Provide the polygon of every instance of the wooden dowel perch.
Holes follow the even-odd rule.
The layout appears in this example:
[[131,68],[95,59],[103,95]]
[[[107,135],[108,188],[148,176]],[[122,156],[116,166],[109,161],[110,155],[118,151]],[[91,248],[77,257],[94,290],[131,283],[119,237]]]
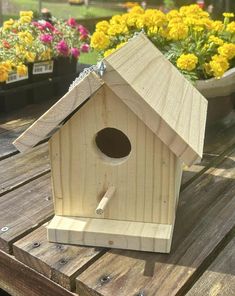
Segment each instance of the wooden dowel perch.
[[116,189],[115,188],[114,186],[110,186],[101,200],[97,208],[96,209],[96,214],[100,215],[103,214],[104,211],[108,203],[114,194]]

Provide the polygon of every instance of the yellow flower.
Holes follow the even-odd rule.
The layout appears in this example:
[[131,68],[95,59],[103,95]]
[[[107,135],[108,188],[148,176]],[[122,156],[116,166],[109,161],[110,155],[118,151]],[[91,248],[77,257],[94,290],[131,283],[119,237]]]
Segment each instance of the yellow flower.
[[96,25],[96,31],[102,31],[103,33],[107,33],[107,32],[109,28],[109,22],[104,20],[105,21],[98,22]]
[[5,68],[8,72],[12,71],[13,63],[9,60],[7,60],[1,63],[1,64],[4,68],[5,66]]
[[181,16],[178,10],[170,10],[172,11],[168,12],[166,16],[168,21],[170,21],[172,19],[181,17]]
[[22,24],[26,23],[30,23],[33,17],[33,12],[31,11],[20,11],[20,17],[19,22]]
[[180,40],[186,38],[188,35],[188,30],[189,32],[188,26],[184,25],[186,24],[180,23],[176,23],[178,24],[173,24],[171,28],[170,26],[169,34],[169,38],[173,40]]
[[24,57],[27,62],[34,62],[36,57],[36,54],[32,52],[25,52],[25,53]]
[[19,63],[16,68],[17,69],[17,73],[19,76],[23,76],[27,75],[28,71],[28,69],[23,63]]
[[177,67],[180,69],[184,70],[191,71],[195,69],[198,62],[198,58],[193,54],[182,54],[177,60]]
[[33,38],[32,34],[26,31],[24,32],[19,32],[18,35],[20,40],[26,44],[32,44],[33,40]]
[[150,36],[156,35],[158,31],[158,27],[156,26],[152,26],[154,27],[150,27],[147,32],[147,35]]
[[120,24],[123,25],[125,24],[125,19],[120,15],[115,15],[111,18],[110,23],[111,25],[115,25],[117,24],[121,25]]
[[198,14],[202,12],[202,9],[196,4],[191,4],[193,5],[182,6],[179,11],[181,15],[186,16],[190,14]]
[[8,78],[8,73],[9,73],[7,69],[3,63],[0,63],[0,82],[5,82]]
[[96,32],[92,35],[91,40],[91,47],[93,47],[95,49],[99,50],[103,50],[107,48],[109,46],[110,42],[109,37],[105,34],[102,32]]
[[13,26],[14,22],[14,20],[12,19],[10,19],[6,21],[3,23],[3,30],[5,30],[9,29]]
[[25,52],[25,48],[21,45],[16,44],[15,46],[16,52],[17,57],[19,55],[23,55],[21,54]]
[[167,21],[166,15],[161,11],[156,9],[149,9],[145,11],[144,18],[144,25],[148,27],[158,26],[159,27],[164,25]]
[[213,21],[211,25],[212,29],[213,30],[218,31],[222,31],[223,29],[224,24],[220,21],[214,21],[214,23]]
[[31,18],[32,20],[33,16],[33,11],[20,11],[20,17],[25,17],[26,16]]
[[234,17],[234,13],[225,13],[227,12],[223,13],[223,16],[227,18],[233,18]]
[[143,8],[139,6],[136,6],[132,8],[129,13],[133,13],[144,14],[144,9]]
[[220,38],[215,36],[216,35],[211,35],[209,38],[209,42],[212,42],[217,45],[223,45],[224,41]]
[[228,59],[229,60],[234,58],[235,56],[235,44],[231,43],[224,43],[223,45],[218,48],[218,53],[222,56]]
[[144,15],[139,15],[139,16],[136,21],[136,28],[138,29],[142,29],[144,27],[145,23],[145,19]]
[[209,66],[214,77],[218,78],[222,77],[224,73],[228,70],[229,66],[229,62],[228,61],[224,56],[218,55],[214,55],[209,63]]
[[116,51],[116,48],[110,48],[112,49],[108,49],[108,50],[104,52],[104,57],[106,57],[110,55],[111,54]]
[[235,21],[232,22],[227,25],[226,31],[227,31],[231,33],[235,33]]
[[50,60],[52,56],[51,53],[51,49],[48,49],[43,52],[41,54],[39,58],[39,59],[43,61],[46,60]]
[[124,25],[118,24],[113,24],[115,25],[111,25],[109,28],[107,34],[108,32],[108,35],[114,36],[120,34],[126,34],[128,32],[128,28]]
[[134,27],[136,24],[137,19],[138,21],[139,15],[137,14],[127,14],[127,17],[125,17],[126,25],[130,27]]

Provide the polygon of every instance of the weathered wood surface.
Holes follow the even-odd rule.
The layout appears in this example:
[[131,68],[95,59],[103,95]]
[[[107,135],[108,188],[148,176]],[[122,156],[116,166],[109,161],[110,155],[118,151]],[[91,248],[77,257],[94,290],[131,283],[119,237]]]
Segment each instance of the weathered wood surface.
[[48,144],[46,143],[32,149],[32,150],[28,152],[23,155],[19,154],[15,155],[12,157],[5,159],[1,161],[0,170],[0,196],[17,188],[45,174],[50,171],[50,167],[48,151]]
[[[51,218],[53,214],[53,205],[50,190],[51,186],[49,173],[47,174],[8,193],[0,197],[1,212],[0,219],[0,248],[6,252],[11,252],[12,243]],[[9,229],[6,231],[1,231],[5,227]]]
[[235,295],[235,237],[232,240],[218,256],[215,260],[207,269],[195,284],[192,288],[186,295],[189,296],[216,296]]
[[[171,295],[181,295],[188,285],[197,275],[198,270],[209,257],[214,255],[217,246],[234,226],[235,198],[235,169],[234,171],[235,151],[231,156],[227,158],[216,168],[212,168],[186,188],[181,194],[174,233],[173,237],[172,250],[170,255],[140,253],[127,251],[113,250],[108,252],[77,278],[77,293],[84,295],[136,295],[142,291],[147,295],[156,295],[156,291],[160,296]],[[109,277],[109,280],[104,282],[103,279]]]
[[0,250],[0,287],[5,290],[13,296],[73,296],[78,295],[68,291],[42,275],[38,273],[34,270],[21,263],[12,256],[9,255]]
[[49,243],[47,239],[45,224],[13,244],[13,253],[18,260],[49,278],[69,290],[75,290],[75,278],[105,252],[106,250],[102,248],[93,248],[74,246],[70,246],[61,244]]
[[34,121],[52,105],[54,101],[49,101],[44,104],[39,104],[31,105],[21,109],[20,111],[16,111],[6,115],[0,118],[0,160],[11,156],[19,152],[12,143],[18,137],[31,125]]
[[207,129],[206,133],[203,158],[201,162],[190,167],[184,167],[184,172],[182,178],[181,187],[184,188],[191,182],[192,182],[192,178],[198,177],[201,174],[206,170],[212,166],[214,166],[219,163],[232,151],[235,144],[235,112],[234,114],[234,118],[231,118],[231,121],[226,124],[219,124],[209,129]]

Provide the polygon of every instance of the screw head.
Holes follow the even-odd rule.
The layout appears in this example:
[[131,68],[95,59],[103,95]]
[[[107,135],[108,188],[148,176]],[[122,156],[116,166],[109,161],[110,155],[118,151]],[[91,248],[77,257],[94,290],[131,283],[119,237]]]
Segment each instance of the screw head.
[[102,285],[103,284],[108,283],[111,279],[111,277],[107,275],[103,275],[105,276],[101,277],[100,281]]
[[64,258],[63,258],[58,262],[62,265],[63,265],[67,263],[68,261]]
[[40,243],[38,242],[34,242],[32,246],[34,247],[32,248],[36,248],[40,246]]
[[3,232],[5,232],[9,230],[9,227],[5,226],[6,227],[2,227],[1,230]]

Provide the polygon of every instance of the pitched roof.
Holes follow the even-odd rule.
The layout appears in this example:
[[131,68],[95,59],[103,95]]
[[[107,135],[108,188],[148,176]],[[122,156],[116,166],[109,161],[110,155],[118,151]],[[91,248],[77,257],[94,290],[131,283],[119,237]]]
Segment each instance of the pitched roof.
[[183,162],[189,165],[202,156],[205,128],[207,108],[207,101],[179,72],[161,53],[142,33],[139,36],[132,39],[124,46],[104,60],[106,66],[106,70],[101,80],[95,73],[91,73],[86,77],[43,115],[13,143],[20,151],[24,151],[35,145],[42,140],[59,124],[105,83],[117,94],[120,98]]
[[189,165],[202,156],[207,109],[207,101],[198,91],[163,55],[147,38],[143,33],[137,37],[132,39],[123,47],[115,53],[106,58],[105,62],[106,66],[106,72],[102,78],[105,82],[138,117],[182,160]]

